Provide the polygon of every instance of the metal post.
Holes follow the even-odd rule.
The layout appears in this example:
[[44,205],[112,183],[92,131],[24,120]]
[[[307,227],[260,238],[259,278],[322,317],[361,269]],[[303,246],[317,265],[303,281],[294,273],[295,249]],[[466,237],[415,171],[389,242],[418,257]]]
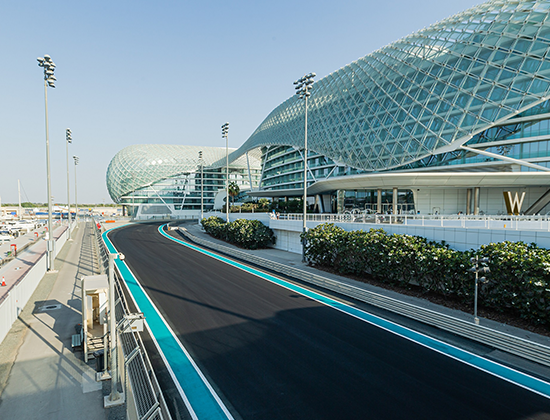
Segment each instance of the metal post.
[[55,88],[55,83],[56,79],[54,75],[54,71],[56,66],[49,55],[44,55],[44,57],[40,57],[37,59],[38,65],[44,69],[45,113],[46,152],[47,182],[48,210],[48,242],[47,249],[48,271],[53,272],[54,268],[55,252],[54,254],[55,243],[53,238],[52,207],[51,185],[50,166],[49,132],[48,125],[47,87]]
[[226,222],[229,223],[229,192],[228,194],[229,188],[229,178],[228,157],[228,137],[227,135],[225,136],[226,140]]
[[75,222],[79,221],[78,220],[78,213],[77,194],[77,166],[79,162],[79,157],[77,156],[73,156],[75,167],[74,166],[75,182]]
[[70,241],[72,240],[71,235],[71,223],[70,200],[70,187],[69,164],[69,156],[68,147],[69,143],[72,143],[71,129],[66,129],[66,150],[67,172],[67,192],[68,214],[68,227],[69,225],[68,234],[68,240]]
[[111,340],[110,354],[111,366],[111,391],[109,396],[105,397],[104,402],[105,406],[120,404],[122,404],[123,399],[118,391],[117,351],[117,335],[116,328],[115,305],[114,269],[114,260],[118,255],[113,253],[109,253],[108,269],[109,289],[109,329]]
[[204,189],[204,185],[203,168],[204,164],[202,151],[200,151],[199,154],[201,173],[201,206],[200,213],[199,226],[203,218],[204,194],[203,195]]
[[19,203],[18,210],[18,219],[21,220],[22,218],[22,206],[21,202],[20,185],[20,181],[18,178],[18,205]]
[[44,81],[45,97],[45,115],[46,137],[46,155],[47,177],[48,213],[48,244],[47,248],[49,265],[48,271],[52,272],[55,271],[54,263],[55,257],[55,251],[54,253],[55,244],[53,236],[53,221],[51,187],[50,155],[49,139],[48,120],[47,91],[48,84],[46,80]]
[[[305,126],[304,149],[304,174],[303,197],[303,222],[302,231],[304,235],[307,231],[307,219],[306,221],[307,213],[307,176],[308,154],[308,145],[307,126],[308,106],[307,108],[308,101],[308,97],[306,94],[305,99]],[[302,262],[305,262],[306,258],[305,253],[305,237],[302,241]]]
[[[485,283],[487,280],[485,276],[479,278],[479,273],[486,274],[490,273],[490,268],[486,265],[489,261],[489,258],[485,257],[481,258],[477,257],[474,257],[469,260],[474,265],[468,270],[475,273],[475,282],[474,305],[474,321],[476,325],[479,325],[479,319],[477,314],[478,300],[478,286],[479,282]],[[479,265],[484,264],[481,266]]]
[[[475,277],[475,289],[474,308],[474,321],[476,325],[479,325],[479,319],[477,315],[478,295],[478,271],[476,270]],[[477,265],[476,263],[476,268],[477,270]]]
[[312,88],[314,82],[313,78],[317,75],[314,73],[310,73],[294,82],[295,86],[296,92],[300,99],[305,99],[305,125],[304,148],[304,165],[303,188],[303,213],[302,220],[303,218],[302,247],[302,262],[306,262],[305,249],[306,242],[305,235],[307,231],[307,190],[308,144],[308,134],[307,130],[308,124],[308,98],[311,94],[310,91]]
[[132,187],[134,190],[132,193],[132,208],[131,206],[132,211],[132,215],[131,220],[135,220],[135,211],[136,213],[135,207],[135,172],[133,172],[132,175],[132,179],[133,187]]
[[228,155],[228,134],[229,124],[227,121],[226,123],[222,125],[222,137],[225,137],[226,141],[226,222],[229,223],[229,178]]

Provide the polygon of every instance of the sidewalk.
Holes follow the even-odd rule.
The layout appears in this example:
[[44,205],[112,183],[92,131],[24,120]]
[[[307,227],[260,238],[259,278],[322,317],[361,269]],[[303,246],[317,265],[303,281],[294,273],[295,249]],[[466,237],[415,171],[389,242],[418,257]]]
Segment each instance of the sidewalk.
[[[46,273],[26,306],[0,346],[0,417],[7,419],[29,420],[38,418],[45,419],[107,419],[110,411],[103,408],[103,383],[95,381],[95,361],[86,366],[80,351],[73,353],[71,347],[71,337],[75,332],[75,325],[81,322],[81,301],[80,280],[82,276],[96,274],[98,269],[93,242],[95,238],[90,222],[81,222],[73,232],[73,241],[67,242],[57,257],[55,263],[56,273]],[[41,253],[33,249],[30,256]]]

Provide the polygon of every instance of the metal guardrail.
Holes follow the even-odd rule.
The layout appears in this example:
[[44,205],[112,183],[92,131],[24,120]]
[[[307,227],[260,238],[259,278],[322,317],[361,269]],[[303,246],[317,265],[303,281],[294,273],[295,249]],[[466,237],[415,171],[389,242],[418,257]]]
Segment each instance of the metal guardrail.
[[[467,229],[492,229],[505,230],[550,232],[550,215],[521,215],[517,216],[503,215],[433,215],[403,214],[378,214],[366,211],[347,211],[343,213],[307,213],[306,222],[318,223],[350,223],[376,225],[368,227],[380,228],[384,226],[391,225],[422,227],[460,228]],[[287,213],[280,214],[255,212],[257,213],[230,213],[230,219],[243,218],[260,220],[267,225],[272,221],[292,221],[297,222],[303,220],[303,214]],[[205,217],[214,216],[225,218],[225,214],[214,211],[205,214]]]
[[118,279],[115,290],[116,300],[115,314],[118,334],[117,344],[121,347],[124,364],[120,368],[121,377],[124,377],[123,383],[125,387],[125,392],[128,396],[128,390],[131,390],[134,411],[130,412],[129,418],[136,418],[140,420],[171,419],[159,385],[157,381],[153,370],[144,348],[140,335],[134,332],[124,332],[125,315],[131,313],[128,309],[121,288],[120,279]]
[[550,366],[550,347],[480,325],[450,316],[422,307],[344,283],[269,260],[199,238],[191,234],[183,227],[178,230],[195,243],[232,256],[251,263],[321,287],[326,289],[355,299],[441,329],[544,365]]
[[[322,223],[348,223],[391,224],[434,227],[469,228],[486,229],[527,230],[550,231],[550,217],[546,215],[439,215],[399,214],[378,214],[366,211],[357,211],[353,210],[338,214],[306,214],[306,221]],[[282,214],[276,219],[299,221],[303,220],[303,214]]]
[[101,232],[97,225],[97,221],[96,223],[93,219],[92,222],[94,225],[94,232],[96,237],[97,249],[98,258],[100,271],[102,275],[107,272],[108,268],[108,251],[106,246],[101,236]]
[[[115,268],[115,295],[116,300],[115,313],[118,337],[117,342],[117,351],[121,352],[124,364],[120,363],[119,369],[125,393],[132,392],[132,398],[127,398],[127,405],[133,402],[132,410],[127,406],[128,418],[142,420],[172,420],[168,409],[141,338],[140,334],[133,332],[123,332],[124,328],[118,328],[125,323],[125,316],[130,313],[122,289],[123,282],[119,270]],[[95,234],[97,241],[97,252],[100,268],[105,274],[108,269],[108,250],[95,221],[93,221]]]

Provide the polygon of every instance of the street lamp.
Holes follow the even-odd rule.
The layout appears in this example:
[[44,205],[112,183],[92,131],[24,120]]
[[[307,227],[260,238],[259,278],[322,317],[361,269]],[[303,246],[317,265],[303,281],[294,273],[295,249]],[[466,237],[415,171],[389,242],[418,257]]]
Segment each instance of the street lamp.
[[201,174],[200,180],[201,184],[201,205],[200,212],[199,225],[200,225],[203,218],[203,211],[204,197],[203,193],[204,189],[203,166],[204,166],[203,157],[203,152],[199,150],[199,159]]
[[480,258],[477,256],[469,260],[474,265],[468,270],[475,273],[475,286],[474,309],[474,321],[476,325],[479,325],[479,319],[477,315],[478,289],[478,282],[485,283],[488,281],[485,276],[479,278],[479,273],[486,274],[490,273],[490,268],[486,265],[489,261],[489,258],[486,257]]
[[[304,149],[304,172],[303,179],[304,177],[303,186],[303,234],[305,234],[307,230],[306,222],[307,206],[307,168],[308,164],[307,159],[308,159],[307,128],[308,97],[312,94],[310,92],[314,82],[315,73],[309,73],[294,82],[296,93],[300,99],[305,99],[305,126]],[[302,240],[302,262],[305,262],[305,237]]]
[[46,157],[47,179],[48,217],[48,235],[47,252],[49,265],[47,270],[51,272],[54,271],[54,261],[55,257],[54,252],[55,244],[53,236],[52,221],[52,205],[51,186],[50,163],[49,137],[48,126],[47,87],[55,88],[55,80],[54,71],[56,66],[49,55],[44,55],[44,57],[37,58],[38,65],[44,69],[44,81],[45,103],[45,122],[46,144]]
[[71,240],[71,222],[70,201],[70,192],[69,169],[69,158],[68,145],[73,142],[72,141],[72,133],[71,131],[68,127],[66,130],[66,149],[67,171],[67,192],[68,214],[68,239]]
[[75,168],[74,170],[75,176],[75,223],[78,219],[78,213],[77,194],[77,173],[76,168],[79,162],[79,157],[77,156],[73,156]]
[[222,130],[222,138],[226,138],[226,222],[229,223],[229,192],[228,194],[229,188],[229,180],[228,157],[228,137],[229,123],[227,122],[221,126]]
[[132,209],[132,215],[131,220],[135,220],[135,213],[136,215],[135,206],[135,180],[136,176],[135,172],[132,172],[132,188],[134,188],[134,190],[132,193],[132,206],[131,211]]

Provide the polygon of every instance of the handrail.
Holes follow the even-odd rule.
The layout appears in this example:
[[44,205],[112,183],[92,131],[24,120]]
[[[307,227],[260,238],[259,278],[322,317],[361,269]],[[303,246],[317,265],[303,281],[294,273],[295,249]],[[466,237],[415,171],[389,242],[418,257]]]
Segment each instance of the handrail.
[[[444,215],[394,214],[383,214],[355,210],[337,214],[327,213],[315,213],[306,215],[306,221],[325,223],[357,223],[380,224],[393,224],[438,227],[451,227],[518,230],[550,231],[550,217],[546,215]],[[288,213],[279,215],[277,219],[282,220],[303,221],[303,214]]]
[[[419,226],[426,227],[488,229],[527,231],[543,231],[550,232],[550,215],[467,215],[461,214],[449,215],[413,214],[403,213],[399,214],[373,213],[373,211],[356,209],[342,213],[307,213],[306,222],[321,223],[346,223],[367,224],[374,228],[379,228],[385,225]],[[303,221],[303,213],[280,213],[275,217],[273,213],[257,213],[230,213],[230,217],[234,218],[245,217],[253,217],[261,221],[265,224],[289,221]],[[209,216],[226,217],[220,212],[209,212]]]

